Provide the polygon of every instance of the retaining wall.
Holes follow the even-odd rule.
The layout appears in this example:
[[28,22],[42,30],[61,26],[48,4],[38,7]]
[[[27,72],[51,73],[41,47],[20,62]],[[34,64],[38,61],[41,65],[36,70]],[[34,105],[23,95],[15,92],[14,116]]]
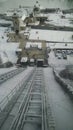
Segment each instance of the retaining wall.
[[59,76],[58,72],[54,69],[53,68],[53,72],[56,80],[61,86],[70,96],[72,99],[73,97],[73,87],[69,84],[61,77]]

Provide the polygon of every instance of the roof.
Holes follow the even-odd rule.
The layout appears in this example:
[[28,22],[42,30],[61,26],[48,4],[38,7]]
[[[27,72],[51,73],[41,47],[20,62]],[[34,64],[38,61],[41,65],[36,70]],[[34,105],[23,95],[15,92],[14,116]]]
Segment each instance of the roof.
[[26,15],[24,14],[21,19],[22,19],[23,22],[26,18]]
[[23,49],[19,48],[15,51],[17,52],[21,52],[22,50]]
[[22,20],[21,18],[20,20],[20,27],[26,27],[26,25]]
[[37,59],[37,61],[44,61],[44,59]]
[[68,43],[70,44],[67,43],[67,45],[62,43],[63,44],[59,43],[57,44],[55,44],[54,49],[73,49],[73,44],[71,43],[72,44]]
[[[39,40],[54,41],[63,42],[73,42],[72,36],[73,34],[73,32],[69,31],[64,31],[50,30],[44,30],[36,29],[32,29],[29,31],[30,33],[29,39],[36,40],[38,40],[39,37]],[[36,34],[36,32],[37,32],[37,33]]]
[[32,58],[31,57],[30,62],[34,62],[34,59]]
[[28,58],[26,57],[22,57],[21,60],[21,62],[27,62]]

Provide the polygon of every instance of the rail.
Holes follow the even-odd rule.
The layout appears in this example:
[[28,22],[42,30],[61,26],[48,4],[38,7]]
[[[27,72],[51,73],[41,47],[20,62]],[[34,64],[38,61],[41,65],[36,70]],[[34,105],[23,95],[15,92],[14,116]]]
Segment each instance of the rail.
[[[44,88],[42,80],[43,82],[43,78],[42,69],[36,69],[36,71],[32,80],[31,85],[30,85],[26,95],[26,100],[25,102],[25,98],[23,102],[24,103],[22,103],[19,111],[13,122],[11,127],[10,130],[21,130],[25,129],[25,130],[29,129],[27,130],[32,130],[32,126],[34,130],[36,129],[36,130],[40,128],[40,130],[47,130],[47,125],[46,120],[47,122],[46,117],[48,115],[44,115],[46,114],[45,111],[45,103]],[[29,126],[30,123],[30,128]]]
[[16,69],[6,73],[0,75],[0,84],[4,83],[5,81],[20,73],[26,68],[18,68],[20,69]]

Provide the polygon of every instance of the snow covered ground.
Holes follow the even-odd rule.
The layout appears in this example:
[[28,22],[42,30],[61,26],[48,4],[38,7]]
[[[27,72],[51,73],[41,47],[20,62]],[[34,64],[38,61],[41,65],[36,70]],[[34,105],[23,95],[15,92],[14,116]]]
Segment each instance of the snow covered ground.
[[60,31],[46,30],[32,29],[31,28],[30,33],[29,39],[31,39],[36,40],[34,39],[38,40],[42,40],[51,41],[66,42],[73,42],[72,36],[73,34],[73,32],[68,31],[70,32],[66,31]]
[[15,53],[18,47],[19,47],[19,43],[13,43],[7,42],[9,43],[0,44],[0,49],[1,53],[0,54],[1,54],[2,62],[4,63],[8,61],[11,61],[12,63],[16,63],[17,59],[16,53]]
[[7,33],[6,32],[8,28],[6,27],[0,27],[0,44],[6,42],[7,42],[8,37],[7,39]]

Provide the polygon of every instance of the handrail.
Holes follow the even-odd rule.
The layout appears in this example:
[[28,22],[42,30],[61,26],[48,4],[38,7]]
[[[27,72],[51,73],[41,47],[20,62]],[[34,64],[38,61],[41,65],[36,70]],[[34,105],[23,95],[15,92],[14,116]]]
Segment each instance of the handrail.
[[[4,97],[0,103],[0,111],[2,111],[7,104],[16,93],[19,89],[24,83],[24,82],[27,82],[27,80],[28,80],[31,75],[32,74],[29,74],[27,79],[26,80],[26,81],[23,79],[25,79],[25,75],[23,78],[15,87],[15,88],[12,89],[8,95]],[[31,71],[31,73],[32,73],[32,72]]]
[[13,70],[4,74],[1,74],[0,77],[0,84],[1,84],[7,80],[18,74],[24,70],[26,68],[18,68],[20,69]]

